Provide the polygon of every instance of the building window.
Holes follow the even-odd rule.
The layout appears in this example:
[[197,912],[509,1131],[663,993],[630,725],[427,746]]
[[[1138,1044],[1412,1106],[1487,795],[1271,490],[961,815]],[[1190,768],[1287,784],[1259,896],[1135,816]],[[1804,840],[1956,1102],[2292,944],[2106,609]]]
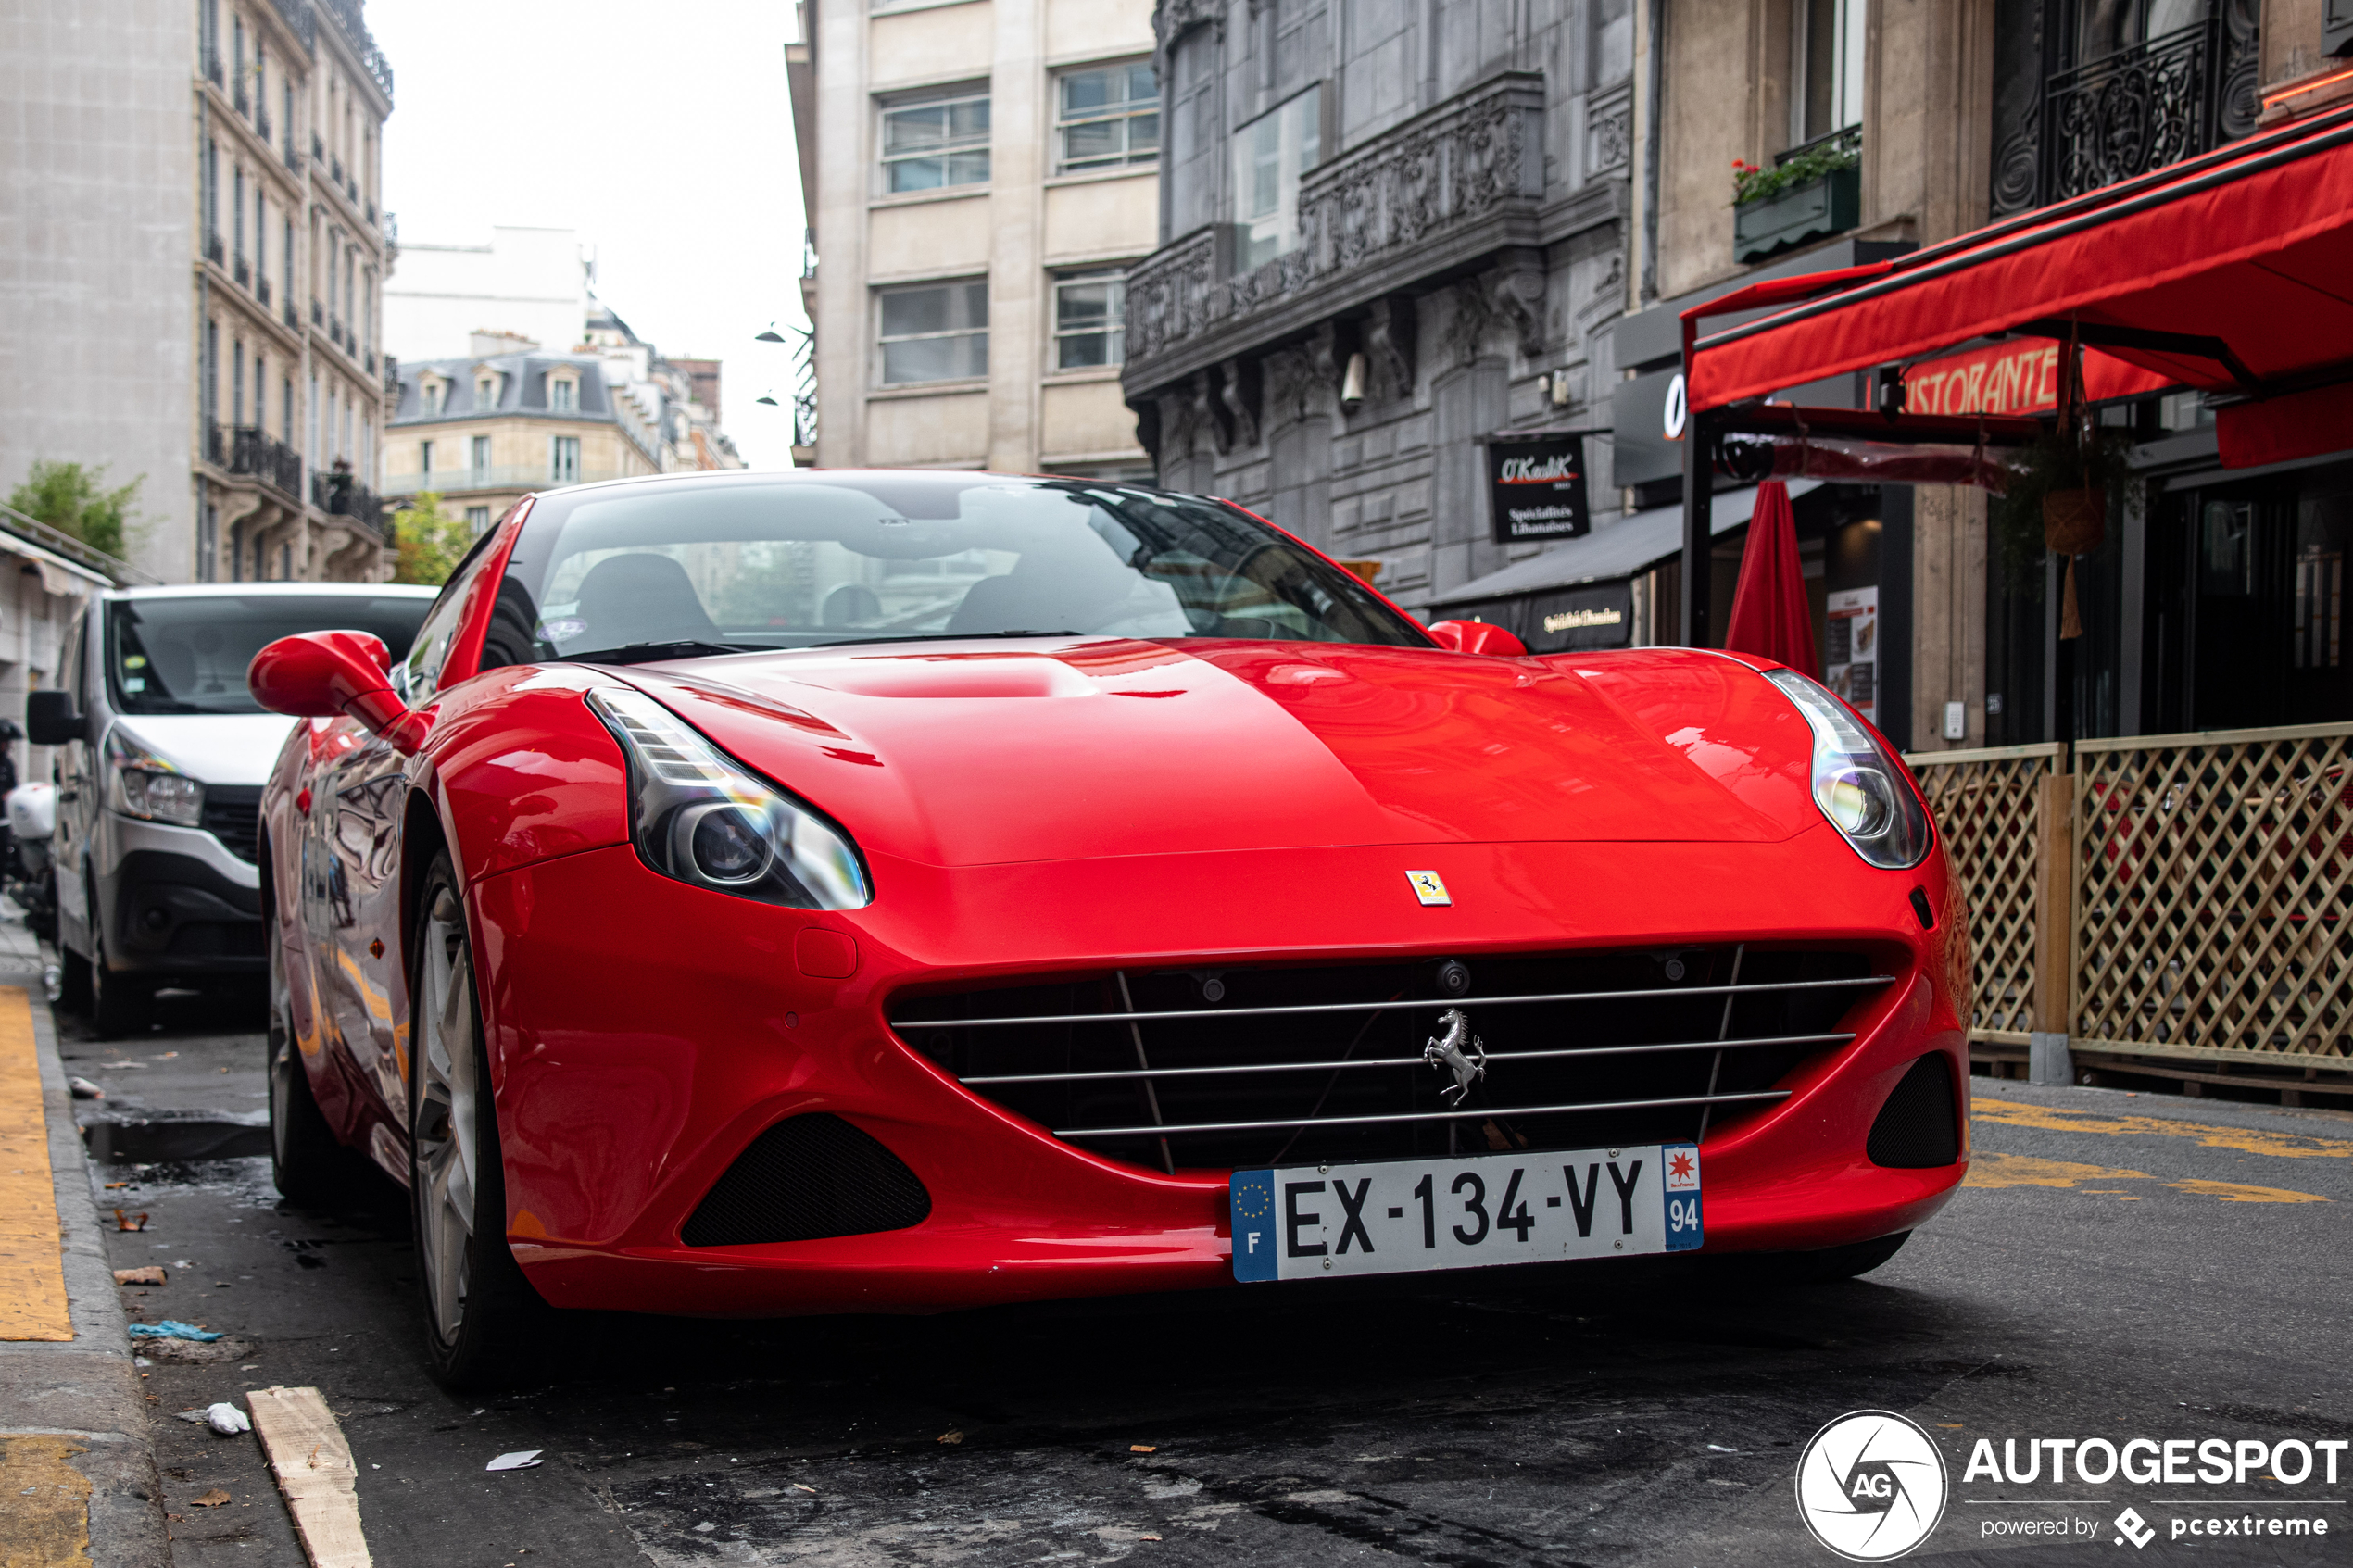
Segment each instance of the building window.
[[475,401],[478,409],[491,409],[496,408],[499,400],[501,378],[495,374],[477,376],[475,383]]
[[1861,123],[1867,0],[1798,0],[1793,19],[1793,143],[1801,144]]
[[434,441],[426,440],[420,443],[420,470],[422,474],[429,476],[434,470]]
[[289,375],[282,380],[282,439],[291,448],[296,439],[296,404],[295,384]]
[[988,374],[988,283],[984,281],[886,290],[879,295],[879,332],[882,384],[895,385],[976,378]]
[[911,192],[987,182],[990,177],[989,149],[990,101],[986,89],[946,89],[920,100],[898,99],[885,106],[882,113],[881,144],[885,191],[891,193]]
[[1124,360],[1124,273],[1099,272],[1066,276],[1054,282],[1054,369],[1065,370],[1120,365]]
[[203,508],[199,522],[197,561],[197,580],[201,582],[217,581],[218,518],[218,506],[208,501]]
[[245,412],[245,357],[241,340],[233,340],[232,368],[232,395],[229,407],[229,420],[233,427],[238,423]]
[[1156,163],[1160,141],[1159,94],[1153,68],[1149,61],[1064,73],[1058,79],[1057,172],[1070,173]]
[[427,380],[421,384],[421,401],[425,414],[429,417],[439,417],[444,410],[446,393],[446,384],[436,380]]
[[468,507],[465,515],[471,533],[478,536],[487,531],[492,522],[491,510],[487,506]]
[[575,436],[555,436],[550,440],[550,482],[557,483],[577,483],[580,473],[580,439]]
[[484,470],[489,469],[491,454],[491,438],[487,436],[473,436],[471,442],[471,467],[476,470]]
[[1240,129],[1233,138],[1235,219],[1238,228],[1238,270],[1250,271],[1295,247],[1298,242],[1297,208],[1300,176],[1321,161],[1320,88],[1311,88]]
[[567,377],[551,379],[548,384],[548,402],[551,411],[571,412],[577,410],[577,382]]

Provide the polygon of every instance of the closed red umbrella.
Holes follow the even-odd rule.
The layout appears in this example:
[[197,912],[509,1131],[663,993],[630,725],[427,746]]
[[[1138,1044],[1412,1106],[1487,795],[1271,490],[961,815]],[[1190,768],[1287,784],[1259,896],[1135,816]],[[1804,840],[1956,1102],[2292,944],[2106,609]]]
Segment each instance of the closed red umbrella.
[[1819,678],[1811,613],[1804,582],[1792,507],[1785,484],[1769,480],[1758,486],[1741,571],[1727,627],[1725,648],[1767,657],[1812,677]]

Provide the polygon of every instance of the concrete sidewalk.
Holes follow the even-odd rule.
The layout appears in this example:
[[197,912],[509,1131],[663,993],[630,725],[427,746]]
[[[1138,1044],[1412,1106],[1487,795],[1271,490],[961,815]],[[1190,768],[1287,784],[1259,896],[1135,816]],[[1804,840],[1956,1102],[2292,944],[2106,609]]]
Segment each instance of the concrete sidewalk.
[[[0,1145],[0,1198],[20,1231],[0,1273],[0,1562],[34,1568],[89,1563],[105,1568],[164,1568],[170,1556],[145,1408],[103,1239],[99,1209],[42,983],[43,955],[12,907],[0,907],[0,1124],[19,1133]],[[40,1235],[53,1216],[58,1240],[54,1264]]]

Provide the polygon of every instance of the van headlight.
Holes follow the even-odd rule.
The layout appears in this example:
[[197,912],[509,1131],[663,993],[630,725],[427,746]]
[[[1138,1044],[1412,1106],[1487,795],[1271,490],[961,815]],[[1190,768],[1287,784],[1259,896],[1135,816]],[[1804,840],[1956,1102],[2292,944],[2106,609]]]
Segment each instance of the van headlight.
[[127,739],[119,729],[107,734],[107,751],[108,803],[115,810],[132,817],[192,827],[201,826],[204,795],[203,784],[182,773],[171,763]]
[[1797,671],[1782,669],[1763,672],[1795,704],[1814,733],[1810,788],[1818,809],[1863,859],[1876,867],[1903,870],[1918,863],[1930,849],[1931,836],[1928,816],[1906,778],[1902,766],[1830,691]]
[[849,834],[816,810],[735,761],[666,708],[634,688],[598,688],[585,700],[616,736],[628,764],[631,837],[641,856],[656,872],[694,885],[790,908],[841,910],[862,908],[873,902],[872,883]]

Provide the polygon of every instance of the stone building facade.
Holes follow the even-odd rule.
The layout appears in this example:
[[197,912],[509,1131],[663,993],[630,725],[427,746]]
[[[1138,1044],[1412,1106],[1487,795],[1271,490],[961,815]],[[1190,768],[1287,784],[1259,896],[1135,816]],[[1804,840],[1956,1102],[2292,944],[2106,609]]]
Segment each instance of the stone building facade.
[[816,330],[817,461],[824,466],[908,466],[1135,476],[1151,472],[1120,390],[1126,270],[1155,246],[1161,109],[1147,0],[803,0],[801,37],[787,66],[816,264],[802,286]]
[[[1626,304],[1629,182],[1635,170],[1632,0],[1536,0],[1418,6],[1314,0],[1164,0],[1154,15],[1155,57],[1169,111],[1159,249],[1130,275],[1126,391],[1164,484],[1236,499],[1342,558],[1378,563],[1377,583],[1410,608],[1539,549],[1491,542],[1479,441],[1494,433],[1604,427],[1616,370],[1611,328]],[[1596,527],[1607,527],[1619,507],[1605,481],[1592,492]],[[1590,464],[1608,474],[1605,436],[1590,443]]]

